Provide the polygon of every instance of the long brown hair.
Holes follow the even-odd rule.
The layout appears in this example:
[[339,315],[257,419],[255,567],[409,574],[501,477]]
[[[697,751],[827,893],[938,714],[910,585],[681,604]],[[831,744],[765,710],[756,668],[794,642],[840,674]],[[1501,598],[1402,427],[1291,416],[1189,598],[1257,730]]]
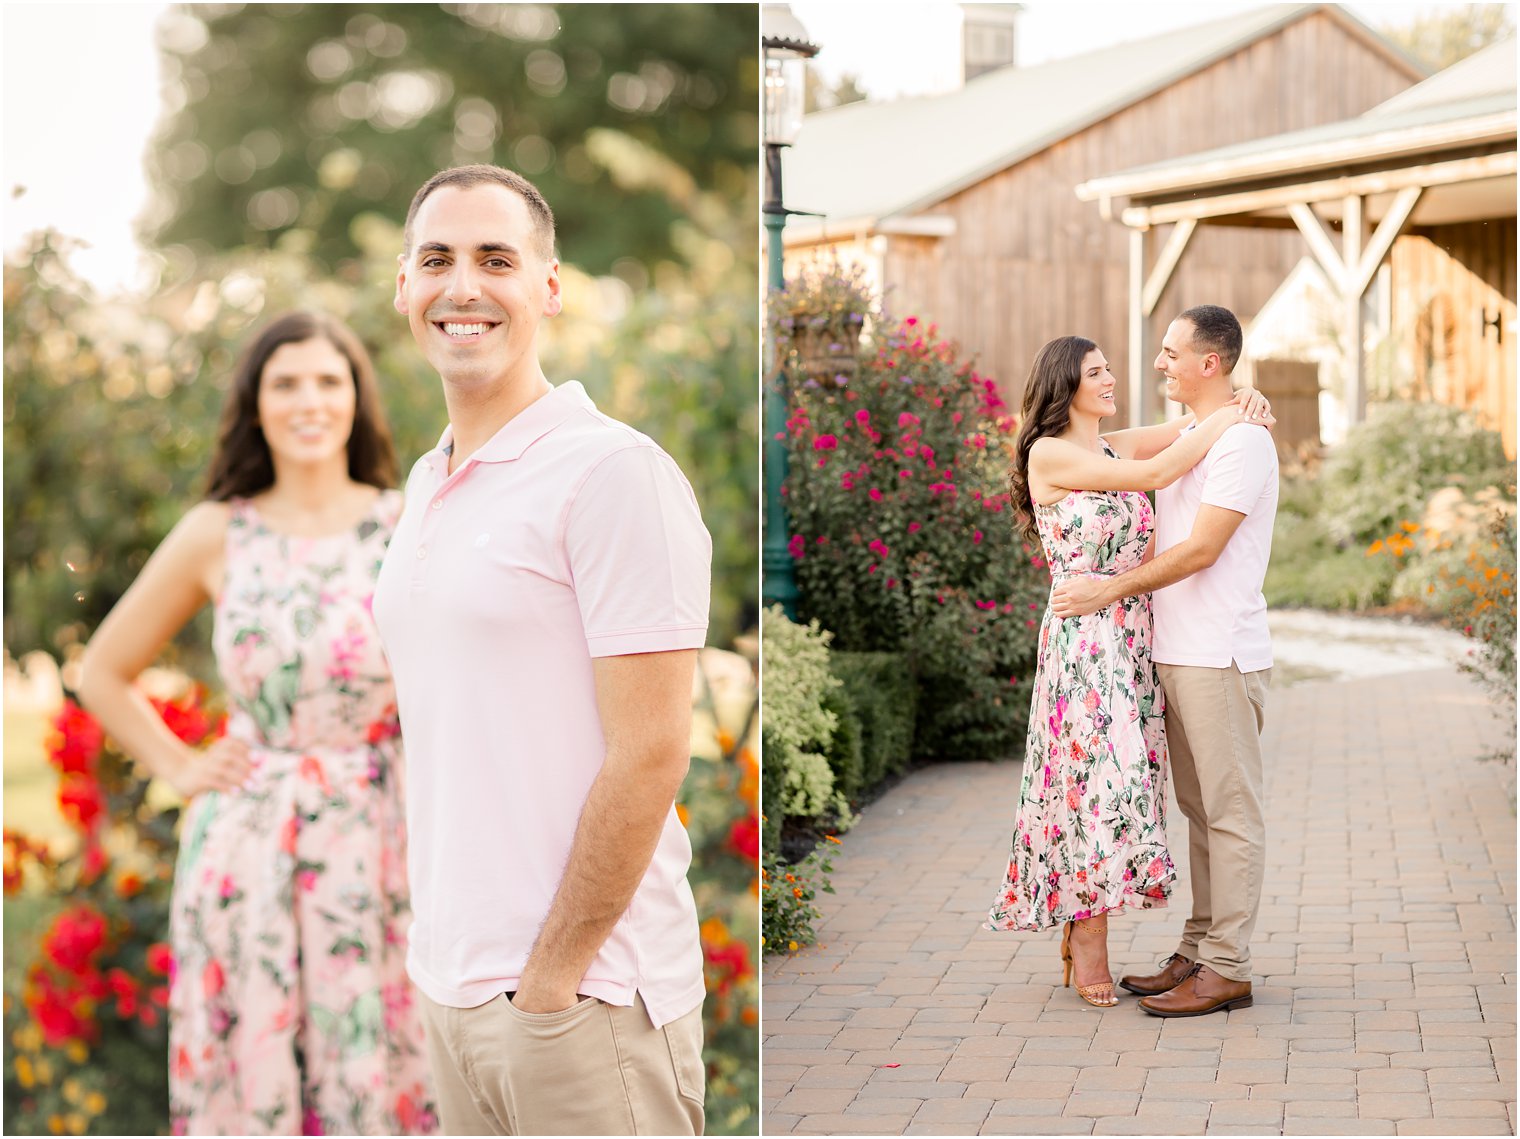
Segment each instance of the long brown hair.
[[1028,458],[1033,445],[1038,439],[1063,433],[1070,423],[1070,408],[1080,383],[1082,364],[1087,354],[1097,347],[1093,341],[1079,336],[1064,336],[1048,342],[1037,353],[1025,384],[1020,428],[1015,445],[1010,481],[1010,492],[1022,534],[1036,543],[1039,538],[1028,481]]
[[348,362],[355,387],[356,400],[353,426],[347,445],[349,477],[384,490],[395,486],[398,471],[394,450],[368,353],[353,332],[338,320],[322,314],[296,310],[276,318],[259,333],[238,360],[222,411],[216,445],[208,474],[206,498],[215,502],[251,495],[272,486],[275,477],[271,453],[258,421],[257,404],[262,374],[271,356],[283,345],[321,338],[331,344]]

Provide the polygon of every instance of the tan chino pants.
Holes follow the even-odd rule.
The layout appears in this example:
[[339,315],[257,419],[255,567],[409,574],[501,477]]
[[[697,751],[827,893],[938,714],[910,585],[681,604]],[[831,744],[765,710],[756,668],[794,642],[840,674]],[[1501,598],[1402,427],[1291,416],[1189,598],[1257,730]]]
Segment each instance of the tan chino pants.
[[1177,952],[1233,981],[1251,981],[1249,944],[1260,908],[1265,864],[1265,831],[1261,736],[1271,669],[1242,673],[1233,663],[1227,668],[1158,664],[1166,703],[1165,720],[1173,783],[1179,806],[1188,820],[1193,906]]
[[514,1007],[505,994],[473,1009],[440,1006],[419,993],[443,1132],[450,1135],[702,1135],[705,1080],[701,1007],[656,1030],[641,999],[624,1008],[586,997],[569,1009],[547,1014],[528,1014]]

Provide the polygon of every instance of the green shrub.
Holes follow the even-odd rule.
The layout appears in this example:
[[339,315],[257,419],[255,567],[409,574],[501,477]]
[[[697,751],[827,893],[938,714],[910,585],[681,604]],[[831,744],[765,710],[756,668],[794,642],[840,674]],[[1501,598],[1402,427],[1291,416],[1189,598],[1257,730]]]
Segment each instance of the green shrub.
[[1391,402],[1369,406],[1366,421],[1351,428],[1345,441],[1329,453],[1321,472],[1319,517],[1333,539],[1363,546],[1395,530],[1401,522],[1420,517],[1429,498],[1444,486],[1452,485],[1474,490],[1486,485],[1504,485],[1513,481],[1513,465],[1507,463],[1499,434],[1481,427],[1470,413],[1438,403]]
[[1363,610],[1395,604],[1413,604],[1439,615],[1443,610],[1425,588],[1460,565],[1466,553],[1426,541],[1410,558],[1379,556],[1389,541],[1416,531],[1431,502],[1513,483],[1513,466],[1506,464],[1499,435],[1479,427],[1469,413],[1437,404],[1389,403],[1372,405],[1367,421],[1351,429],[1345,442],[1332,451],[1318,471],[1284,475],[1264,591],[1269,605],[1310,607],[1337,610]]
[[828,645],[832,635],[821,629],[816,619],[803,626],[788,620],[777,605],[762,613],[763,750],[769,760],[773,753],[779,764],[780,795],[767,801],[770,812],[819,820],[832,815],[849,821],[849,808],[838,788],[828,758],[838,724],[838,715],[825,705],[829,692],[841,684],[828,671]]
[[825,382],[811,377],[793,384],[793,409],[787,425],[791,462],[786,491],[802,613],[833,631],[840,649],[905,653],[919,688],[913,754],[926,758],[983,758],[1017,753],[1027,700],[1008,699],[1009,691],[1033,669],[1037,623],[1027,610],[1049,587],[1043,560],[1015,531],[1007,492],[1008,450],[1015,425],[992,382],[958,359],[954,347],[910,316],[862,353],[854,379],[842,373]]
[[862,761],[859,788],[844,792],[853,800],[868,794],[885,778],[902,771],[911,759],[918,688],[907,661],[901,654],[878,652],[849,652],[836,650],[830,653],[830,670],[842,683],[859,726]]
[[761,874],[762,920],[762,945],[765,952],[792,952],[817,940],[813,922],[822,915],[813,902],[819,892],[834,893],[835,889],[828,876],[833,868],[828,845],[841,842],[836,838],[827,835],[807,856],[794,865],[781,862],[773,849],[765,850]]
[[850,693],[842,686],[829,689],[824,696],[824,707],[835,716],[836,726],[828,751],[827,757],[837,793],[846,803],[858,800],[864,787],[863,731],[856,704]]

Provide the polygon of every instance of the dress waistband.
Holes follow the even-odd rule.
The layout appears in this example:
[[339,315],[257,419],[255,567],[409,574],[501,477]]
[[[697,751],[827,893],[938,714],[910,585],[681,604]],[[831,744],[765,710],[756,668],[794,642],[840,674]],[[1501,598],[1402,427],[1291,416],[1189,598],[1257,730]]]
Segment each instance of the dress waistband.
[[1111,577],[1116,576],[1122,571],[1114,570],[1102,570],[1095,569],[1082,571],[1052,571],[1051,575],[1053,583],[1059,581],[1075,578],[1096,577]]

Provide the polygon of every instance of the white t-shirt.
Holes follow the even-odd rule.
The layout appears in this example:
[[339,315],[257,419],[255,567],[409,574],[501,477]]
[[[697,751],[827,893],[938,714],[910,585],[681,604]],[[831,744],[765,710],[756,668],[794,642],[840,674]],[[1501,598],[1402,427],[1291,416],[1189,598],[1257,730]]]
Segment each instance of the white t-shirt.
[[1213,566],[1153,593],[1155,663],[1227,668],[1233,660],[1242,673],[1272,668],[1273,660],[1262,586],[1269,557],[1278,495],[1278,461],[1271,435],[1263,426],[1238,424],[1231,426],[1192,470],[1157,494],[1156,554],[1160,554],[1189,537],[1201,504],[1221,507],[1246,515]]

